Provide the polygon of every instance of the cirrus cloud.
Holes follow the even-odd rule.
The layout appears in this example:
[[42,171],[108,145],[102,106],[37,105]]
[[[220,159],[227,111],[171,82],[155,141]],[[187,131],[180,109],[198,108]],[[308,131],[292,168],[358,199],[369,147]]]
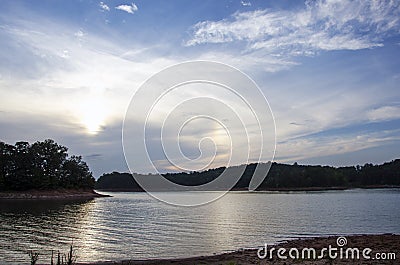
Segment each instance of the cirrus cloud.
[[117,6],[116,5],[115,9],[127,12],[127,13],[134,14],[137,10],[138,12],[138,8],[136,4],[135,3],[131,3],[131,5],[124,5],[126,4]]
[[307,1],[304,9],[286,10],[258,10],[246,12],[237,12],[229,18],[218,21],[203,21],[194,25],[191,38],[186,42],[186,46],[214,43],[244,43],[249,51],[262,50],[281,56],[311,55],[322,50],[328,51],[333,50],[357,50],[382,46],[384,37],[400,30],[400,4],[396,1],[347,1],[322,0],[318,1]]
[[368,119],[371,121],[383,121],[387,120],[400,119],[400,107],[398,106],[383,106],[369,111],[367,114]]
[[110,9],[108,5],[103,2],[100,2],[99,4],[100,8],[104,11],[110,11]]

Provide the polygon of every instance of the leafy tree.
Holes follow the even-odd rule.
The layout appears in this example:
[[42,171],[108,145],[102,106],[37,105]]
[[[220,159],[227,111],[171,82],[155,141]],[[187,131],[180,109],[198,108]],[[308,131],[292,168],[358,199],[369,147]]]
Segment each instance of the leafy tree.
[[79,187],[90,188],[94,187],[95,180],[92,175],[87,164],[83,161],[81,156],[73,156],[69,159],[63,163],[63,169],[62,167],[63,173],[62,178],[60,179],[62,186],[69,188]]
[[60,183],[60,179],[63,173],[63,165],[66,161],[67,156],[68,156],[66,147],[59,145],[52,140],[48,139],[43,142],[38,142],[34,143],[31,147],[31,151],[33,154],[33,166],[36,170],[35,181],[41,180],[38,184],[48,188],[53,188],[58,187]]
[[74,188],[93,188],[95,180],[87,165],[80,156],[74,156],[68,158],[67,148],[54,142],[53,140],[49,139],[42,142],[36,142],[31,145],[27,142],[18,142],[13,146],[0,141],[0,190],[16,190],[39,189]]

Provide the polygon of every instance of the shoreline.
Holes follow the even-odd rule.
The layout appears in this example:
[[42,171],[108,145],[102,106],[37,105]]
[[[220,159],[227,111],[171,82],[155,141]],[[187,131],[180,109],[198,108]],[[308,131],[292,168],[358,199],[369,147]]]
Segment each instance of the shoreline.
[[[279,265],[288,264],[349,264],[377,264],[377,260],[375,258],[377,253],[395,253],[395,259],[391,258],[386,260],[379,260],[379,264],[400,264],[400,235],[392,234],[382,234],[378,235],[353,235],[345,236],[347,244],[339,248],[337,244],[337,240],[339,236],[328,236],[304,238],[300,238],[270,245],[267,246],[269,250],[276,248],[272,259],[266,258],[261,260],[257,255],[258,248],[242,249],[236,251],[208,256],[202,256],[182,258],[162,259],[151,259],[112,261],[85,263],[75,263],[78,265],[121,265],[125,264],[136,265],[169,265],[173,264],[188,265],[196,264],[211,265],[228,265],[241,264],[245,265],[256,264],[275,264]],[[287,249],[286,256],[288,256],[288,252],[292,247],[300,250],[304,248],[313,248],[318,252],[317,257],[323,248],[328,248],[330,245],[338,249],[357,248],[360,250],[360,259],[345,258],[339,259],[339,250],[337,258],[333,259],[326,254],[323,258],[309,259],[295,258],[279,259],[277,256],[277,249],[282,248]],[[369,248],[372,250],[369,255],[372,259],[365,259],[362,254],[362,249]]]
[[[313,187],[279,188],[261,189],[250,192],[299,192],[316,191],[345,190],[364,189],[368,190],[369,189],[396,189],[400,188],[400,186],[394,185],[371,185],[369,186],[362,186],[346,187],[342,186],[322,187]],[[146,192],[145,190],[139,189],[132,189],[129,188],[125,189],[96,189],[97,191],[102,192]],[[249,192],[248,188],[234,188],[229,191],[234,191]],[[173,190],[161,190],[159,191],[153,191],[156,192],[178,192]],[[221,192],[221,190],[216,190],[214,191],[203,191],[206,192]]]
[[87,199],[92,199],[102,197],[112,197],[109,195],[105,195],[97,193],[93,190],[87,189],[83,190],[77,189],[57,189],[53,190],[39,190],[17,191],[6,191],[0,192],[0,200],[64,200]]

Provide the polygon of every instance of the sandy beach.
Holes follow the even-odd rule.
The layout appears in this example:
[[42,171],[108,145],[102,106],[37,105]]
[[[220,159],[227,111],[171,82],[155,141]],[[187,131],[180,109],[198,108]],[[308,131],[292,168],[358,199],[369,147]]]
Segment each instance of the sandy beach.
[[[174,264],[191,265],[195,264],[214,265],[237,265],[241,264],[245,265],[254,264],[275,264],[279,265],[288,264],[400,264],[400,235],[387,234],[381,235],[358,235],[346,236],[347,244],[339,248],[337,244],[338,236],[323,237],[299,239],[268,246],[269,250],[276,248],[272,259],[266,258],[261,260],[257,255],[258,249],[249,249],[239,250],[234,252],[209,256],[204,256],[179,259],[130,260],[109,262],[87,263],[77,263],[81,265],[137,265],[141,264],[152,265],[169,265]],[[317,259],[299,258],[294,259],[289,257],[288,253],[291,248],[295,248],[301,251],[304,248],[314,248],[317,254]],[[334,248],[338,248],[337,253],[337,258],[333,259],[325,252],[324,258],[318,258],[323,248],[328,248],[330,244]],[[352,258],[351,252],[349,252],[347,260],[345,252],[349,248],[356,248],[360,250],[360,259]],[[277,249],[285,247],[287,259],[279,259],[277,256]],[[367,248],[372,249],[368,254],[369,259],[363,258],[362,251]],[[343,249],[343,257],[345,258],[340,259],[340,248]],[[386,260],[381,259],[386,256]]]

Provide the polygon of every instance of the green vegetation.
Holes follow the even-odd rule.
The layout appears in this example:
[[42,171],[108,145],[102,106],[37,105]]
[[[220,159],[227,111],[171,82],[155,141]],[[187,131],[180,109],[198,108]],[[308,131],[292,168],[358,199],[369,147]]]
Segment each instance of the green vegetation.
[[49,139],[42,142],[36,142],[32,145],[27,142],[18,142],[14,145],[10,145],[0,141],[0,191],[20,191],[33,189],[46,190],[62,188],[67,189],[80,189],[93,188],[95,181],[86,163],[83,161],[81,156],[72,156],[68,158],[67,148],[56,143]]
[[[400,159],[379,165],[366,164],[362,166],[341,167],[337,168],[329,166],[317,166],[299,165],[296,163],[292,165],[273,163],[267,177],[261,184],[258,189],[261,190],[274,190],[297,189],[338,187],[345,188],[391,186],[400,186]],[[103,174],[98,180],[95,185],[96,189],[111,190],[123,190],[140,191],[142,190],[130,173],[124,173],[112,172],[114,173]],[[162,175],[172,182],[188,186],[194,186],[203,184],[213,180],[219,176],[225,169],[225,167],[200,172],[180,173],[169,173]],[[247,188],[257,164],[246,165],[246,169],[242,176],[233,189],[243,189]],[[152,178],[152,175],[140,176]]]

